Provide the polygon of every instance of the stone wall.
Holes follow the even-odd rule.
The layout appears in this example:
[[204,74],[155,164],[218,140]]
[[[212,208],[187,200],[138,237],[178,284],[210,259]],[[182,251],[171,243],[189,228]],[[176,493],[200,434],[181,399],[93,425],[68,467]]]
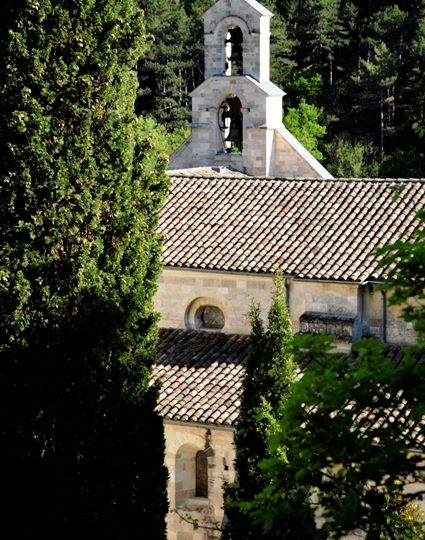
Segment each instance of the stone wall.
[[[273,280],[271,275],[188,270],[165,268],[159,280],[159,288],[155,298],[155,307],[161,314],[160,326],[164,328],[195,328],[195,309],[202,305],[215,305],[222,310],[226,321],[222,332],[248,334],[250,330],[247,314],[253,301],[260,304],[262,315],[266,320],[273,289]],[[353,340],[363,336],[372,336],[383,339],[383,296],[374,286],[337,282],[322,282],[310,280],[287,280],[288,307],[290,311],[294,332],[301,332],[300,320],[303,314],[311,312],[321,314],[325,317],[336,316],[341,319],[348,318],[352,319],[352,336]],[[389,306],[387,297],[385,308],[386,312],[386,338],[389,343],[396,344],[414,343],[415,336],[412,324],[404,322],[400,317],[400,307]],[[342,340],[349,344],[350,340]]]
[[269,176],[279,177],[283,176],[287,178],[313,178],[317,177],[317,173],[306,160],[301,157],[301,155],[293,150],[290,145],[279,132],[278,130],[274,130],[273,147],[271,154],[272,158],[270,164]]
[[250,332],[247,316],[250,304],[254,300],[260,303],[262,311],[265,317],[269,308],[273,283],[270,276],[242,275],[228,273],[189,271],[174,269],[164,269],[159,281],[159,288],[155,298],[155,307],[161,314],[160,326],[166,328],[193,328],[193,307],[199,304],[199,299],[203,299],[204,304],[216,305],[224,312],[225,324],[222,331],[226,333],[237,333],[246,334]]
[[258,81],[267,81],[269,77],[269,59],[270,19],[271,13],[267,15],[262,15],[254,8],[242,0],[225,0],[214,4],[205,14],[204,25],[205,47],[205,78],[219,74],[224,74],[225,68],[225,57],[224,42],[228,28],[232,25],[237,26],[242,30],[243,38],[243,73],[253,75]]
[[[210,166],[221,163],[223,160],[244,170],[249,174],[263,176],[268,175],[272,158],[272,150],[274,134],[274,130],[282,125],[282,91],[270,83],[263,85],[248,77],[232,76],[224,77],[211,77],[192,92],[192,122],[191,159],[187,153],[183,156],[180,152],[171,158],[169,169],[189,167]],[[220,106],[228,96],[236,96],[240,99],[242,107],[243,141],[242,153],[238,155],[231,155],[224,153],[222,135],[219,125]]]
[[363,325],[365,334],[381,339],[383,338],[383,329],[382,324],[384,308],[386,312],[386,332],[388,341],[393,344],[410,344],[415,343],[415,333],[412,322],[405,322],[401,317],[402,308],[399,306],[389,306],[390,293],[383,295],[376,285],[374,286],[365,286],[364,303],[364,318]]
[[[174,423],[165,421],[166,454],[165,461],[169,474],[168,494],[170,511],[167,518],[167,540],[212,540],[220,537],[219,531],[214,531],[215,526],[221,527],[223,518],[223,498],[222,487],[224,481],[234,481],[234,464],[233,429],[191,424]],[[197,451],[207,449],[208,461],[208,497],[196,497],[194,493],[195,477],[195,456]],[[194,531],[193,525],[180,518],[179,514],[198,521],[201,527]],[[182,484],[184,489],[191,486],[192,490],[188,489],[186,495],[182,497]]]

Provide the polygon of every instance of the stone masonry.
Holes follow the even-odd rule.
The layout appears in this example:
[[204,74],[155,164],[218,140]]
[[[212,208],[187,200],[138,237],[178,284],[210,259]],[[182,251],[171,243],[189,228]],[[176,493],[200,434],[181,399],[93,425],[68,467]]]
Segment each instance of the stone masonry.
[[[190,138],[171,156],[169,170],[208,166],[227,166],[254,176],[306,177],[311,178],[333,178],[330,174],[284,127],[282,121],[282,98],[286,94],[269,80],[270,40],[270,12],[254,0],[220,0],[205,13],[204,26],[205,52],[205,81],[192,92],[192,132]],[[242,123],[242,148],[235,151],[226,149],[224,142],[228,133],[220,123],[223,112],[222,106],[226,99],[238,97],[241,105],[240,112]],[[226,46],[230,30],[239,29],[242,34],[241,57],[242,73],[233,74]]]

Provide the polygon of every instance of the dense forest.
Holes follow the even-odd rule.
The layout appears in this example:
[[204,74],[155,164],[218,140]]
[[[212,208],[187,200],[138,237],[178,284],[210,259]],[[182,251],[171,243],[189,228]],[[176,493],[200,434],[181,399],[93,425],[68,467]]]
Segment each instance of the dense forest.
[[[284,99],[284,123],[335,176],[425,177],[425,0],[262,0],[262,4],[274,13],[271,23],[271,80],[287,93]],[[190,93],[203,79],[203,14],[216,0],[139,0],[145,12],[147,28],[151,35],[150,46],[138,65],[140,88],[136,106],[139,113],[153,116],[171,135],[177,143],[188,129],[190,118]]]

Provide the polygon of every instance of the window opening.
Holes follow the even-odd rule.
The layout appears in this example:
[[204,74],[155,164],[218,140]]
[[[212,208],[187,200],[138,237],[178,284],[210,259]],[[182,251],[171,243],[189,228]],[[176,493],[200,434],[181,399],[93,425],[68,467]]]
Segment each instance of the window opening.
[[208,498],[208,460],[207,455],[205,451],[198,451],[196,455],[196,496]]
[[202,329],[223,329],[225,321],[224,319],[224,315],[220,308],[213,306],[208,305],[206,306],[201,306],[197,311],[195,317],[196,327]]
[[234,96],[235,97],[227,97],[220,107],[219,110],[219,124],[223,147],[223,151],[227,153],[241,153],[243,148],[242,111],[242,105],[238,97]]
[[198,450],[196,446],[189,444],[185,444],[180,447],[176,455],[175,462],[175,485],[176,491],[175,496],[177,505],[182,505],[188,499],[196,495],[196,454]]
[[225,75],[241,75],[243,72],[243,35],[241,29],[236,26],[229,28],[226,35],[225,44],[226,56]]

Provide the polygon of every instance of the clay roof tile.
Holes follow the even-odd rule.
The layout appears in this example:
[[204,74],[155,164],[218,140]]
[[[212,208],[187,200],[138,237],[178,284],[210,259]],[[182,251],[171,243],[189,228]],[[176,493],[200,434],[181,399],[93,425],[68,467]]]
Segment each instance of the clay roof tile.
[[425,197],[425,180],[401,179],[305,180],[234,177],[178,176],[171,176],[171,191],[161,215],[159,231],[166,234],[162,258],[165,266],[253,272],[272,272],[278,263],[286,274],[319,279],[362,281],[372,278],[382,279],[383,273],[370,253],[377,247],[400,238],[409,238],[417,225],[416,213],[423,208]]

